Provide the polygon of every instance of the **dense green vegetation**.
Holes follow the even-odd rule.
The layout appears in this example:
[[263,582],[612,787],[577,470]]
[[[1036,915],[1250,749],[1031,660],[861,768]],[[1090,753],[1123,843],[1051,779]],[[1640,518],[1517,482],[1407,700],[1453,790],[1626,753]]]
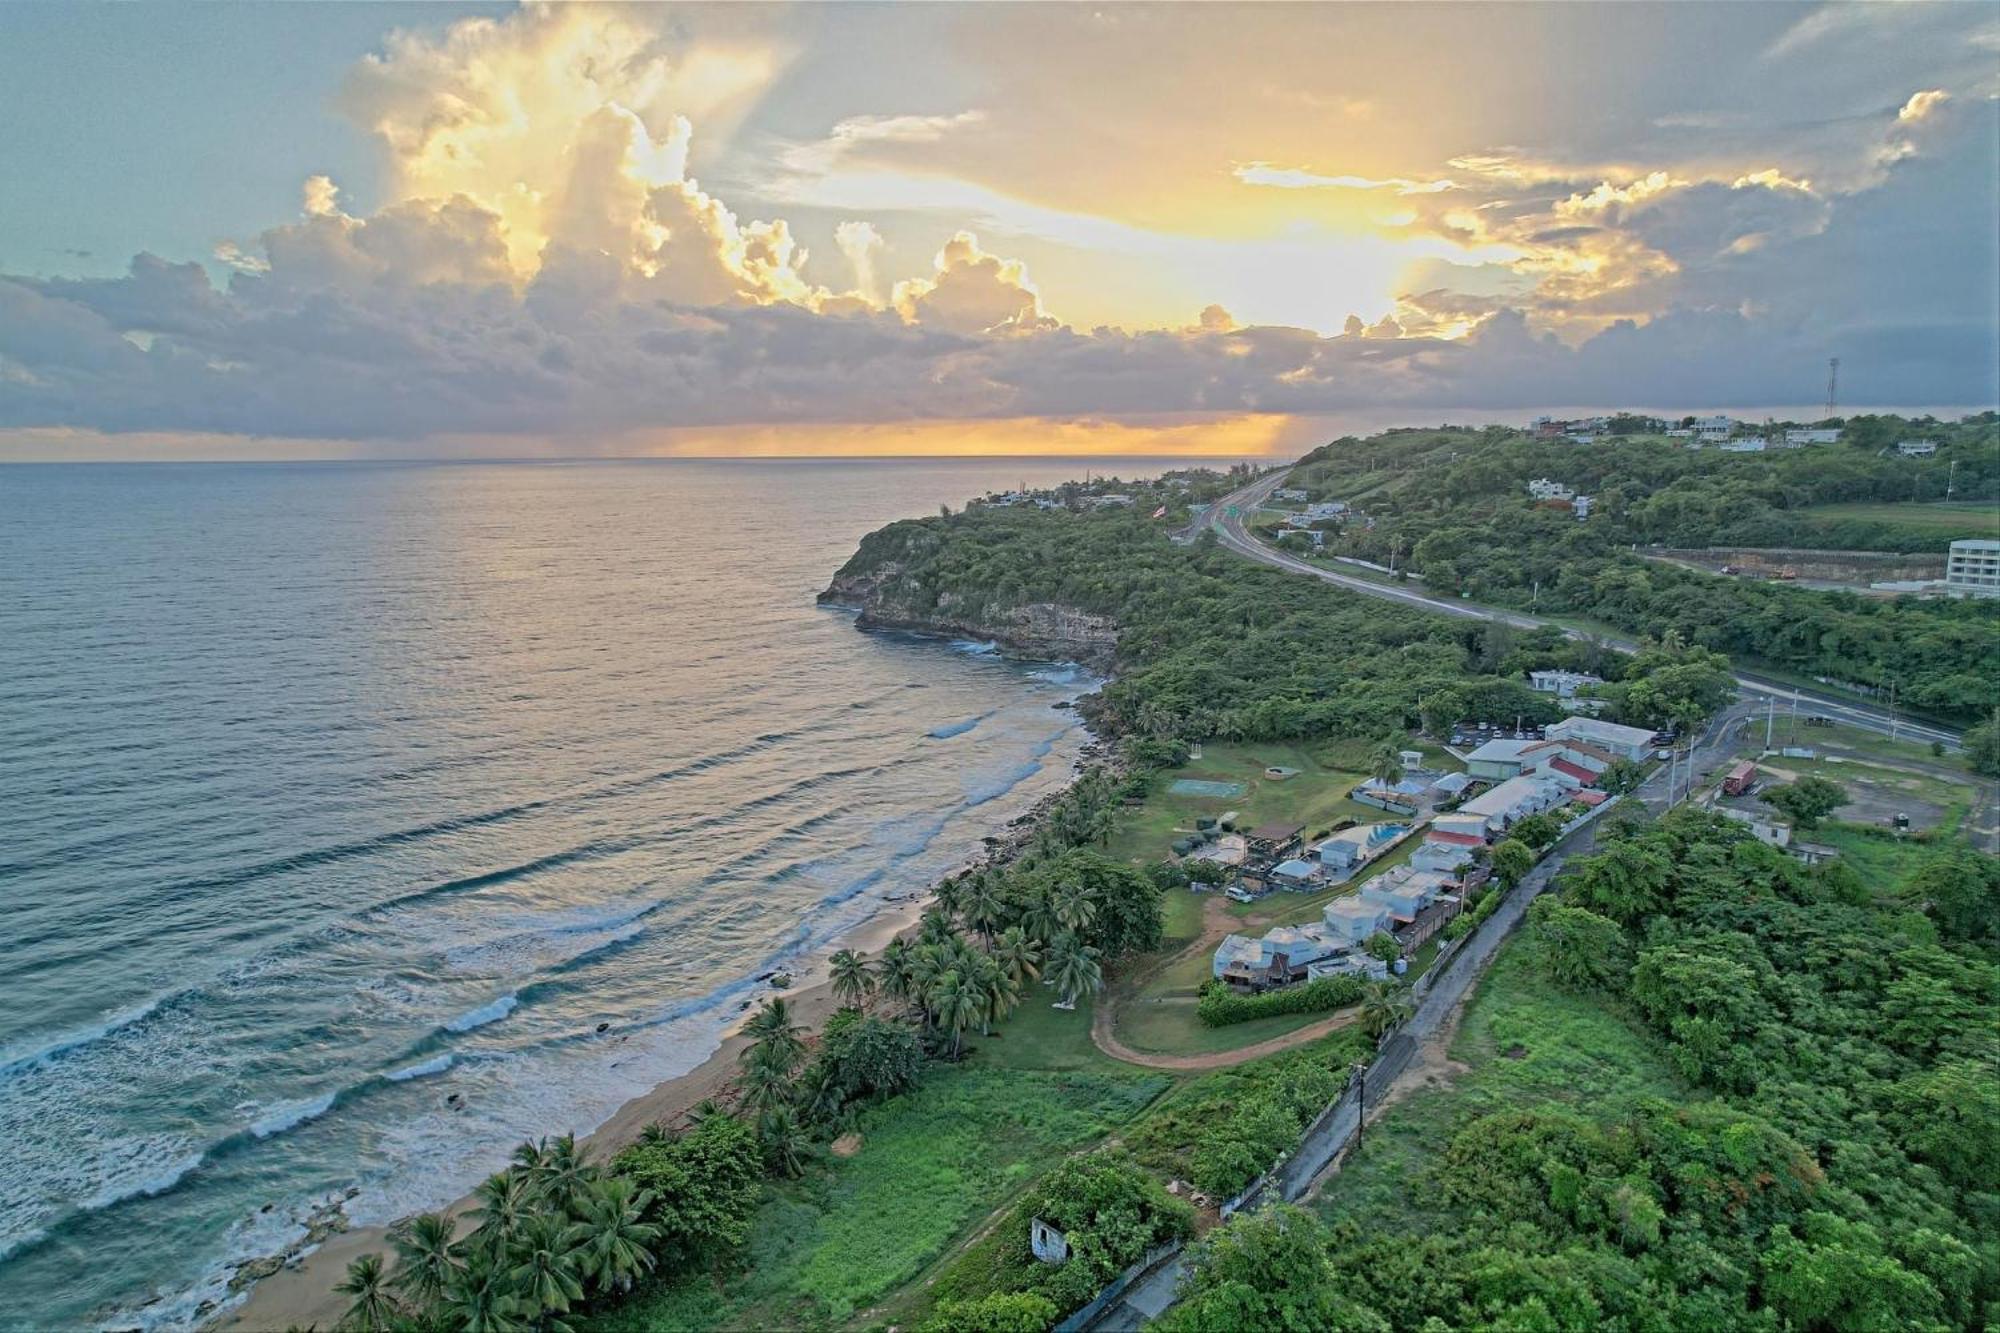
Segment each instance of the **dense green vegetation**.
[[[872,610],[903,621],[996,626],[1015,608],[1046,603],[1108,618],[1118,624],[1119,677],[1084,705],[1095,726],[1127,739],[1127,754],[1142,764],[1179,763],[1188,740],[1362,737],[1379,740],[1423,723],[1553,721],[1562,714],[1548,696],[1530,690],[1518,670],[1576,652],[1555,633],[1543,640],[1369,600],[1325,584],[1247,562],[1204,539],[1192,547],[1176,546],[1142,516],[1118,513],[1074,515],[977,508],[964,514],[895,523],[866,537],[840,578],[873,583]],[[1688,684],[1707,694],[1728,687],[1706,658],[1690,661],[1680,649],[1626,666],[1625,679],[1636,680],[1658,665],[1685,665]],[[1660,686],[1668,711],[1680,708],[1686,690],[1670,678]]]
[[[1193,1237],[1195,1218],[1193,1206],[1169,1194],[1152,1176],[1118,1153],[1096,1153],[1068,1160],[1051,1169],[1006,1215],[985,1238],[938,1276],[927,1295],[935,1302],[934,1313],[921,1327],[940,1333],[956,1333],[987,1321],[995,1310],[1028,1308],[1021,1301],[1004,1298],[1029,1296],[1047,1311],[1041,1322],[1029,1326],[1037,1333],[1064,1313],[1083,1307],[1105,1285],[1154,1246]],[[1059,1265],[1044,1264],[1031,1250],[1031,1222],[1037,1218],[1064,1234],[1070,1257]]]
[[1235,1195],[1271,1165],[1279,1153],[1292,1149],[1302,1131],[1345,1087],[1348,1067],[1373,1045],[1358,1028],[1350,1028],[1284,1055],[1213,1073],[1166,1098],[1127,1138],[1127,1147],[1137,1162],[1164,1175],[1181,1177],[1220,1200]]
[[1206,1026],[1219,1027],[1276,1015],[1325,1012],[1357,1003],[1363,994],[1364,984],[1358,976],[1344,975],[1328,977],[1255,995],[1236,992],[1220,982],[1212,981],[1204,987],[1196,1008],[1197,1018]]
[[1409,1108],[1419,1124],[1351,1165],[1324,1208],[1333,1225],[1289,1209],[1227,1228],[1198,1256],[1190,1299],[1169,1318],[1174,1328],[1240,1327],[1857,1330],[1988,1326],[2000,1287],[2000,1079],[1993,1038],[2000,1001],[1994,920],[2000,917],[2000,864],[1965,850],[1934,850],[1902,885],[1869,887],[1837,862],[1808,869],[1718,816],[1684,812],[1610,834],[1601,854],[1574,862],[1562,896],[1537,902],[1520,952],[1495,968],[1503,1003],[1476,1005],[1465,1044],[1478,1047],[1462,1104],[1440,1092]]
[[[2000,688],[2000,607],[1977,601],[1886,600],[1715,576],[1640,559],[1629,551],[1633,543],[1675,546],[1739,545],[1942,550],[1951,535],[1935,528],[1813,518],[1814,506],[1844,501],[1909,499],[1923,478],[1953,470],[1956,495],[1991,500],[2000,493],[2000,423],[1987,414],[1961,423],[1893,423],[1883,429],[1937,439],[1942,447],[1933,459],[1911,460],[1844,445],[1747,455],[1687,450],[1663,439],[1627,439],[1590,445],[1534,439],[1506,429],[1391,432],[1368,440],[1343,439],[1307,455],[1292,477],[1317,497],[1349,499],[1373,521],[1338,524],[1326,549],[1408,568],[1435,589],[1543,613],[1583,617],[1653,640],[1667,637],[1806,675],[1887,693],[1893,684],[1905,705],[1965,721],[1984,713]],[[1595,499],[1589,520],[1532,502],[1525,484],[1539,477],[1561,482]]]

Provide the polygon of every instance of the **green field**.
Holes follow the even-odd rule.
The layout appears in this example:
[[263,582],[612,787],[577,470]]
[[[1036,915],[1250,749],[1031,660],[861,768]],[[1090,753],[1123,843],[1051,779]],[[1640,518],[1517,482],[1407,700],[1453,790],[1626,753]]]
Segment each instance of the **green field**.
[[1928,532],[1947,534],[1951,537],[2000,537],[2000,506],[1990,502],[1930,502],[1926,503],[1856,503],[1815,506],[1804,512],[1828,518],[1875,521]]
[[1052,1163],[1125,1125],[1170,1085],[1171,1079],[1098,1059],[1106,1067],[1087,1073],[992,1067],[998,1062],[934,1070],[915,1092],[871,1109],[861,1116],[862,1149],[852,1159],[826,1159],[797,1181],[772,1183],[737,1268],[712,1280],[684,1282],[645,1291],[584,1326],[604,1333],[820,1327],[843,1323],[924,1271],[968,1228],[1018,1193]]
[[1656,1039],[1594,998],[1577,996],[1554,987],[1539,970],[1533,938],[1518,934],[1499,954],[1468,1007],[1449,1055],[1456,1063],[1449,1086],[1416,1091],[1369,1126],[1347,1164],[1324,1185],[1314,1207],[1329,1219],[1351,1219],[1374,1230],[1422,1230],[1431,1221],[1424,1208],[1423,1174],[1456,1125],[1466,1118],[1504,1108],[1527,1108],[1550,1103],[1586,1109],[1595,1118],[1610,1118],[1643,1098],[1685,1099],[1688,1093],[1671,1070]]

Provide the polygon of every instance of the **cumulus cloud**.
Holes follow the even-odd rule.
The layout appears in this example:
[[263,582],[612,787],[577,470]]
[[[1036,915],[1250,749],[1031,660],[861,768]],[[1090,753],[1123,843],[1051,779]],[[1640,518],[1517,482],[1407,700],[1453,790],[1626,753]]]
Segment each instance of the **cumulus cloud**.
[[975,235],[961,230],[936,256],[933,276],[898,283],[894,295],[894,307],[911,323],[962,334],[1022,332],[1055,325],[1042,311],[1039,296],[1020,263],[983,252]]
[[837,225],[835,233],[836,244],[848,260],[853,271],[856,293],[866,300],[879,300],[879,284],[876,267],[885,243],[883,237],[871,223],[863,220],[846,220]]

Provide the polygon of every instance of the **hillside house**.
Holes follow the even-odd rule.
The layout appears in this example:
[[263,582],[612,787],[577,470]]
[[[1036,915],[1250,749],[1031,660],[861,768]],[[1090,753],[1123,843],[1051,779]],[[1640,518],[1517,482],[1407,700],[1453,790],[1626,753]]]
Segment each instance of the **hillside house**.
[[1390,910],[1382,904],[1359,895],[1339,897],[1322,910],[1323,932],[1334,943],[1350,947],[1357,946],[1378,932],[1389,929],[1391,922]]
[[1533,499],[1539,501],[1557,501],[1568,502],[1574,499],[1575,492],[1568,486],[1546,478],[1536,478],[1526,484],[1527,493]]
[[1923,458],[1934,456],[1938,447],[1935,442],[1926,440],[1908,440],[1899,442],[1896,447],[1897,453],[1903,457]]
[[1785,433],[1785,443],[1793,447],[1832,444],[1837,443],[1841,431],[1837,428],[1790,428]]

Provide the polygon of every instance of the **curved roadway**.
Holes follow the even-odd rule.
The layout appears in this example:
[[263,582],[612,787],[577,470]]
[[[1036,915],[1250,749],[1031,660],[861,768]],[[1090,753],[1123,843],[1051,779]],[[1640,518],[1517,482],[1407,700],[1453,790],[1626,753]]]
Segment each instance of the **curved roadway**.
[[[1283,470],[1265,476],[1212,504],[1188,531],[1190,537],[1212,529],[1222,545],[1242,556],[1291,572],[1314,577],[1363,594],[1443,614],[1502,623],[1527,630],[1557,624],[1545,618],[1384,584],[1329,569],[1280,552],[1249,535],[1240,513],[1260,506],[1289,474]],[[1815,712],[1864,729],[1921,742],[1939,741],[1956,750],[1960,744],[1960,732],[1893,716],[1887,709],[1809,691],[1740,671],[1734,676],[1739,686],[1748,692],[1808,706]],[[1598,641],[1619,652],[1632,653],[1639,649],[1635,640],[1603,635]],[[1557,625],[1571,639],[1585,638],[1581,632]]]

